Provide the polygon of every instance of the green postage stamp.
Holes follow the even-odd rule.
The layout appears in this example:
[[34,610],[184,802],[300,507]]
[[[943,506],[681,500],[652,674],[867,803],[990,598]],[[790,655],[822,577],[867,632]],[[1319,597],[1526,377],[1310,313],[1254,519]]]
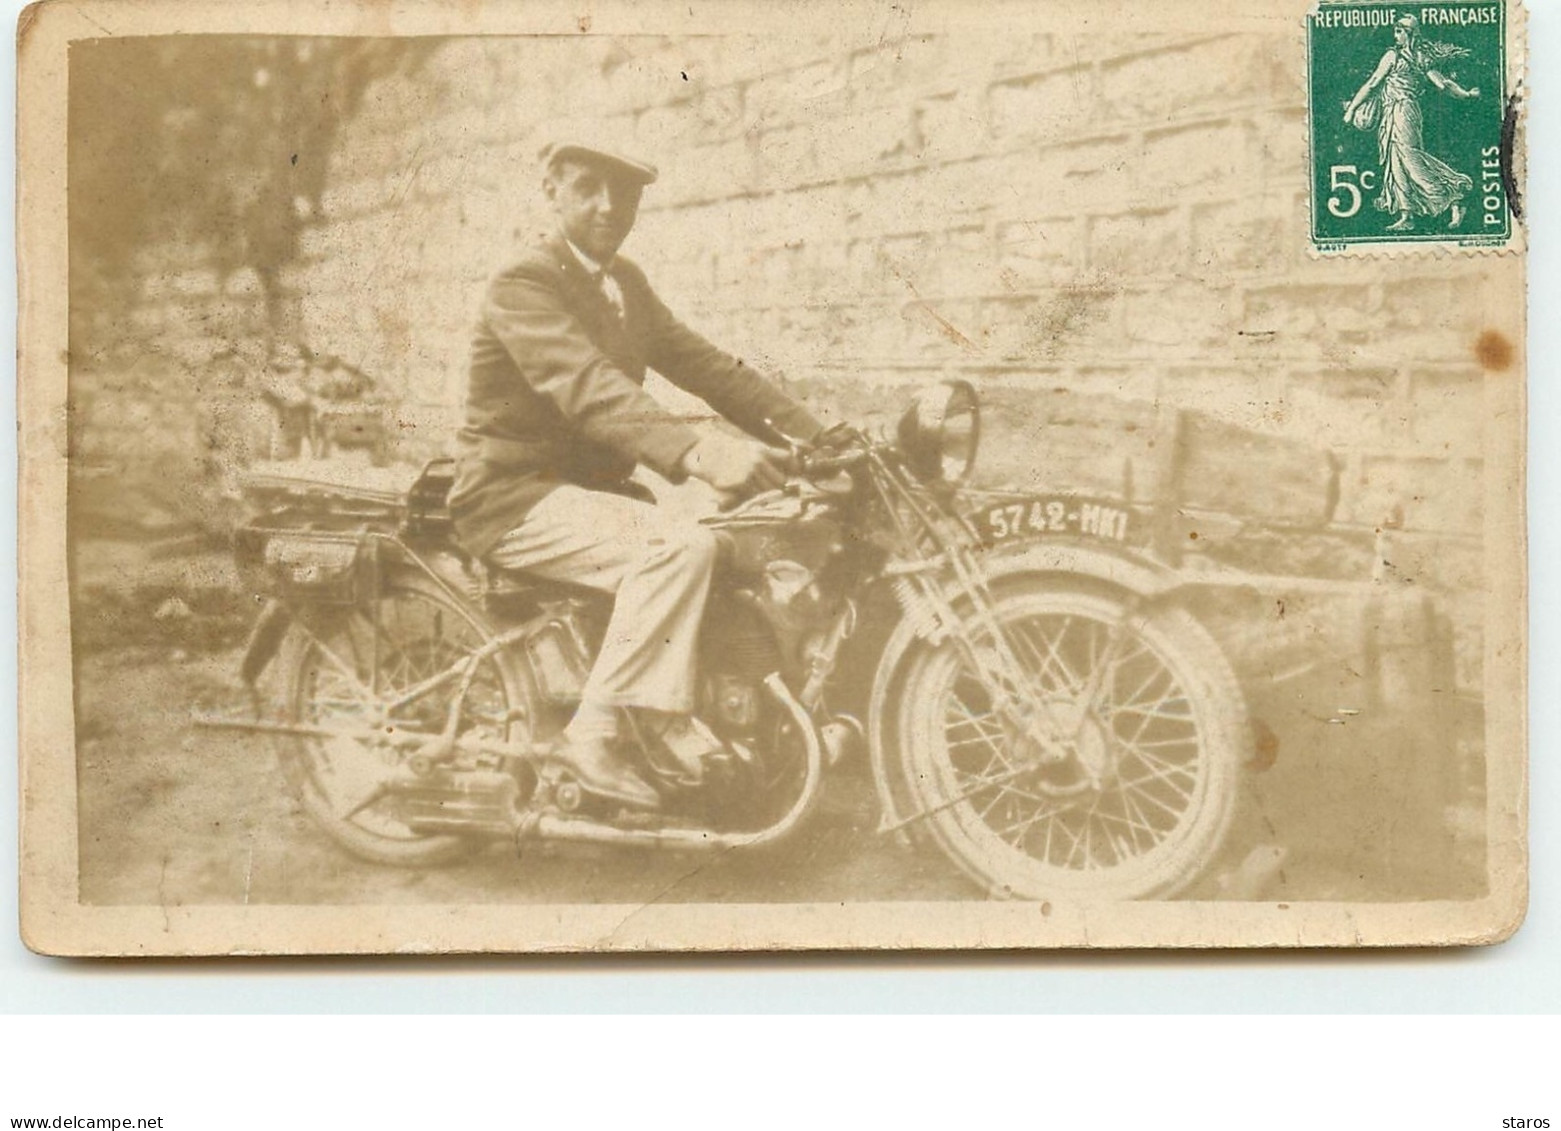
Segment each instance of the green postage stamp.
[[1433,245],[1468,248],[1512,246],[1518,209],[1513,190],[1513,132],[1508,126],[1507,5],[1489,2],[1460,4],[1323,3],[1308,16],[1312,245],[1317,252],[1338,252],[1366,246]]

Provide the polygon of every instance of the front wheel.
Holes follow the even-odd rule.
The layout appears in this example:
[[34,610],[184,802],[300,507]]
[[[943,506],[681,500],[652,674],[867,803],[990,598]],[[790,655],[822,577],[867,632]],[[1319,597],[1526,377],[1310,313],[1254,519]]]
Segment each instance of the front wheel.
[[1217,644],[1190,614],[1177,608],[1141,613],[1115,593],[1039,584],[999,595],[993,608],[1007,648],[974,642],[998,663],[1005,653],[1018,662],[1019,704],[1014,708],[966,652],[952,643],[917,649],[908,659],[893,717],[904,792],[920,825],[963,870],[994,894],[1013,897],[1113,901],[1166,897],[1185,885],[1208,863],[1226,832],[1234,806],[1239,762],[1248,745],[1246,713],[1238,683]]

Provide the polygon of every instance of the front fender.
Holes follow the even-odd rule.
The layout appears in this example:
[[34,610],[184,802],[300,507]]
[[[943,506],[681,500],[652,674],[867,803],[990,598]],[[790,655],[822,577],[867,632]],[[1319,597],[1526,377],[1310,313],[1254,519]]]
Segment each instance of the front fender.
[[[1082,580],[1151,600],[1178,589],[1184,581],[1176,571],[1154,560],[1122,550],[1108,549],[1092,544],[1053,540],[988,551],[979,559],[983,570],[993,587],[1042,575],[1064,576],[1075,581]],[[918,638],[917,626],[904,616],[896,624],[879,655],[869,698],[867,727],[869,759],[881,810],[880,831],[897,827],[904,818],[903,807],[894,794],[884,740],[884,716],[905,659]]]
[[1123,550],[1102,548],[1099,544],[1086,544],[1059,540],[1025,544],[1009,549],[991,550],[980,559],[988,579],[998,584],[1017,575],[1064,574],[1087,578],[1146,598],[1157,597],[1181,586],[1182,578],[1176,571],[1155,560]]

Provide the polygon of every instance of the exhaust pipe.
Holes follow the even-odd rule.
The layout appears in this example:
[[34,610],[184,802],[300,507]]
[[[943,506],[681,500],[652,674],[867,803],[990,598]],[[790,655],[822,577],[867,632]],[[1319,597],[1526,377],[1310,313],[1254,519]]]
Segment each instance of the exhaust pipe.
[[757,832],[721,833],[710,830],[685,828],[627,829],[587,819],[544,814],[537,818],[534,825],[519,831],[545,839],[592,843],[687,849],[724,849],[759,846],[775,842],[789,835],[813,809],[819,795],[826,755],[823,741],[811,718],[777,674],[773,673],[763,681],[770,694],[792,714],[806,745],[805,777],[797,797],[790,809],[773,824]]

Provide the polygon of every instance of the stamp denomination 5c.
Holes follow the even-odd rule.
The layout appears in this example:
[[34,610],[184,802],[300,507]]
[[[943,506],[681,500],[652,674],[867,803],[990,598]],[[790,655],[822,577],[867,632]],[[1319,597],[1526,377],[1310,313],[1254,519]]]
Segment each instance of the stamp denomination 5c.
[[1499,2],[1470,4],[1323,3],[1308,19],[1312,180],[1311,239],[1316,252],[1336,252],[1367,245],[1430,244],[1464,248],[1507,247],[1514,236],[1511,135],[1506,131],[1507,77],[1505,4]]

